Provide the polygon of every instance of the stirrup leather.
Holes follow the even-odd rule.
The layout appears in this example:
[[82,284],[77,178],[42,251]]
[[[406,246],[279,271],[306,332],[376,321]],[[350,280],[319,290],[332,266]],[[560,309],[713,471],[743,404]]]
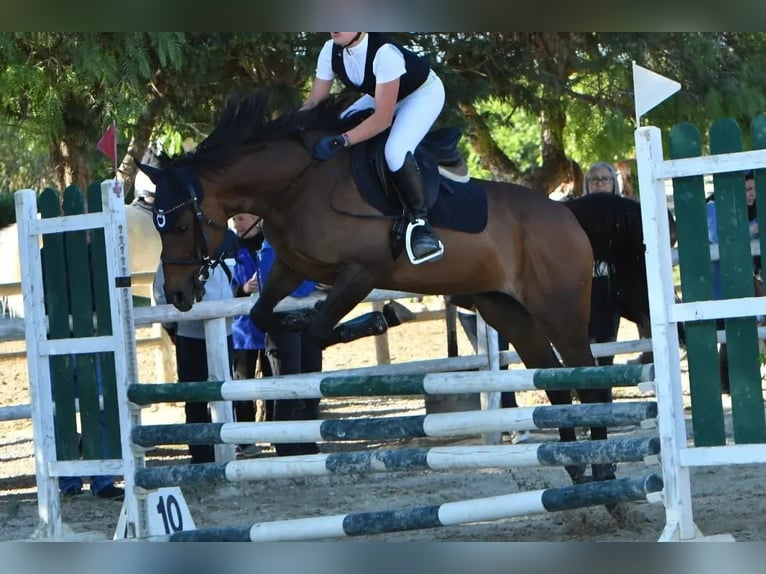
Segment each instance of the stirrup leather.
[[441,240],[438,239],[439,249],[419,259],[416,258],[412,250],[411,240],[414,229],[426,225],[425,221],[419,218],[408,223],[405,234],[405,245],[407,254],[410,261],[413,265],[418,265],[440,257],[444,254],[444,246]]

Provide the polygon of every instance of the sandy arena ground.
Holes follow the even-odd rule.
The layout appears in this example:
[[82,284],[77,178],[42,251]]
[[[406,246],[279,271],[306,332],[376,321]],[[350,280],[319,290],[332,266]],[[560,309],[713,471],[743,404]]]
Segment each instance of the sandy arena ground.
[[[243,525],[262,521],[420,506],[567,485],[570,481],[562,468],[399,473],[271,480],[262,482],[183,487],[183,492],[197,527]],[[364,537],[368,540],[467,541],[655,541],[664,526],[663,506],[643,502],[630,504],[627,514],[619,522],[601,507],[509,519],[496,522]],[[696,522],[704,534],[732,533],[739,541],[766,541],[766,503],[763,495],[763,467],[747,465],[693,470],[694,507]],[[25,539],[33,535],[37,522],[37,513],[32,434],[30,421],[0,422],[0,541]],[[446,334],[443,320],[405,324],[389,332],[391,360],[395,363],[446,356]],[[86,494],[63,500],[62,511],[65,523],[76,533],[95,532],[111,539],[118,519],[120,504],[90,496]],[[423,399],[406,398],[326,399],[320,405],[322,418],[424,414]],[[29,403],[26,360],[5,358],[0,369],[0,405]],[[362,340],[325,351],[325,370],[375,365],[374,340]],[[189,460],[184,448],[164,447],[148,454],[148,465],[183,464]],[[144,410],[144,421],[183,422],[182,405],[173,404]],[[481,444],[481,437],[466,437],[449,441],[430,439],[402,441],[392,445]],[[139,367],[141,382],[155,381],[153,352],[139,352]],[[639,464],[621,464],[617,476],[641,476],[660,469]],[[521,406],[547,404],[542,393],[530,392],[519,395]],[[623,321],[619,340],[636,339],[634,325]],[[556,432],[532,432],[532,441],[556,440]],[[616,391],[617,399],[641,399],[636,390]],[[23,343],[0,343],[0,352],[23,348]],[[462,332],[460,336],[460,354],[468,354],[471,350]],[[274,456],[269,445],[263,445],[261,457]],[[338,447],[319,444],[325,453]],[[369,442],[352,448],[380,446]],[[634,355],[623,355],[616,362],[623,362]]]

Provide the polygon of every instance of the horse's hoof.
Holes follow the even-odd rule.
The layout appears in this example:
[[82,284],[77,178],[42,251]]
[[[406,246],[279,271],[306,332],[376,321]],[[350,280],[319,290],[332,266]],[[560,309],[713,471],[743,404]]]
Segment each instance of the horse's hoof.
[[588,483],[592,481],[592,477],[585,474],[586,470],[586,465],[571,465],[569,466],[565,466],[565,469],[569,475],[574,485]]
[[341,324],[333,330],[342,342],[350,342],[364,337],[380,335],[386,332],[388,325],[382,312],[374,311],[362,315],[354,319]]
[[593,480],[598,481],[615,480],[616,478],[615,472],[616,468],[614,464],[603,464],[601,465],[593,465]]
[[385,304],[382,309],[386,322],[389,327],[397,326],[405,322],[413,320],[416,318],[415,314],[402,304],[394,300],[392,300]]
[[281,326],[291,331],[301,331],[309,327],[313,317],[313,313],[310,311],[299,313],[293,313],[282,316],[280,320]]
[[339,343],[342,342],[336,331],[330,331],[328,337],[327,333],[319,334],[312,331],[315,324],[313,324],[309,329],[308,334],[309,338],[315,346],[322,350]]

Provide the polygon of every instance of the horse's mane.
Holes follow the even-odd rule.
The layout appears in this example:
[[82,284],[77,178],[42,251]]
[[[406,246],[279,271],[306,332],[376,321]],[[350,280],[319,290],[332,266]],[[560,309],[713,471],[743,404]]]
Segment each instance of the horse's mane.
[[332,130],[338,128],[340,111],[347,105],[343,98],[335,96],[328,98],[310,110],[291,109],[275,115],[270,105],[270,92],[265,89],[258,89],[249,93],[230,95],[226,100],[217,124],[211,133],[197,146],[196,150],[173,158],[171,165],[186,165],[211,171],[218,171],[230,165],[237,159],[267,141],[283,137],[298,137],[300,132],[316,130]]

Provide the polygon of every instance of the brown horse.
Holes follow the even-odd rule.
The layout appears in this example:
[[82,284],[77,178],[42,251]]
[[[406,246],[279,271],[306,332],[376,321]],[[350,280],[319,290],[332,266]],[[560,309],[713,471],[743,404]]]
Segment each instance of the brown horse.
[[[336,324],[376,287],[428,294],[470,294],[487,322],[510,341],[528,368],[560,367],[552,343],[567,366],[594,365],[587,332],[593,257],[589,239],[568,207],[548,199],[543,193],[508,183],[471,180],[485,189],[489,216],[482,232],[468,233],[439,227],[438,233],[445,246],[444,259],[415,267],[404,257],[393,257],[389,242],[391,222],[362,199],[352,175],[350,153],[342,153],[324,164],[311,158],[315,140],[337,129],[338,107],[332,102],[309,111],[288,113],[273,119],[267,104],[267,94],[260,92],[228,101],[216,129],[194,151],[168,161],[162,169],[140,166],[156,185],[155,223],[161,235],[167,300],[183,311],[190,309],[199,296],[206,270],[224,242],[227,218],[246,211],[263,218],[265,234],[278,256],[250,316],[264,331],[274,325],[274,307],[306,278],[331,285],[327,298],[315,312],[308,330],[323,348],[339,341]],[[609,395],[601,391],[581,391],[581,402],[606,402]],[[548,392],[552,404],[571,404],[570,391]],[[611,464],[594,467],[594,479],[612,478]],[[562,440],[575,440],[574,428],[559,429]],[[574,481],[582,479],[582,468],[567,468]],[[606,428],[593,428],[591,438],[606,438]]]

